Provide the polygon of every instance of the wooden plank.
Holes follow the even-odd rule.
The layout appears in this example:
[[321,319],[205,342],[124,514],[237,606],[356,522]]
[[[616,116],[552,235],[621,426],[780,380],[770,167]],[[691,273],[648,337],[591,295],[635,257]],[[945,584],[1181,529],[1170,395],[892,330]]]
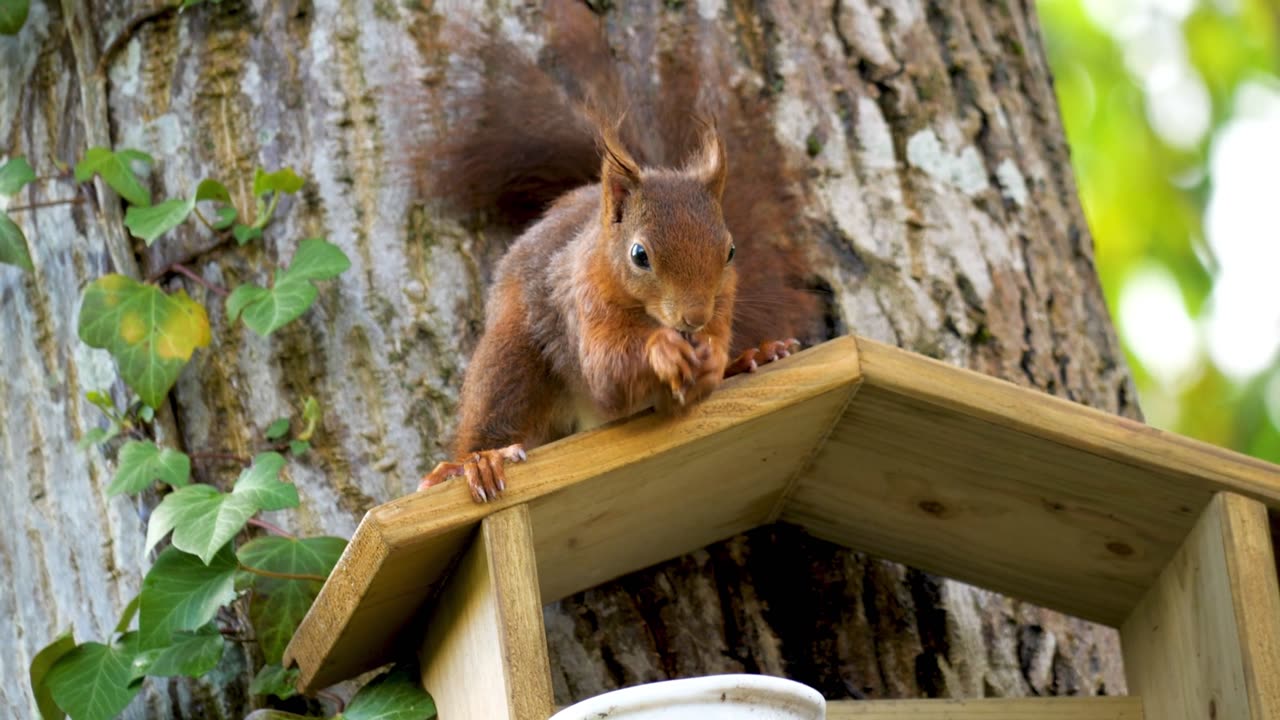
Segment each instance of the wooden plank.
[[[1280,480],[1277,468],[1045,395],[859,338],[863,385],[780,517],[826,539],[1113,626],[1127,617],[1176,551],[1217,487],[1225,485],[1266,491]],[[1203,479],[1187,468],[1208,468]]]
[[[610,532],[606,520],[625,516],[633,493],[643,493],[650,534],[678,507],[687,520],[713,519],[711,536],[760,523],[828,427],[822,427],[855,390],[859,377],[856,342],[844,337],[726,382],[722,388],[682,418],[664,418],[649,414],[570,437],[531,451],[528,462],[509,467],[509,489],[501,501],[478,506],[459,480],[401,498],[369,511],[286,651],[285,662],[301,667],[299,687],[310,692],[384,663],[401,630],[411,622],[479,520],[499,510],[563,493],[563,511],[544,504],[533,505],[535,543],[550,556],[572,559],[552,569],[539,557],[549,600],[586,583],[701,547],[680,545],[708,535],[680,527],[680,540],[637,552],[637,539]],[[765,489],[752,489],[731,480],[742,475]],[[711,477],[741,497],[717,491]],[[576,538],[563,532],[576,526],[586,529]],[[801,438],[800,424],[814,433],[812,439]],[[794,448],[781,448],[776,438],[785,437]],[[711,466],[701,459],[713,456],[719,463]]]
[[532,538],[532,528],[527,507],[520,504],[484,518],[478,535],[441,594],[419,654],[423,687],[433,695],[440,717],[522,720],[544,720],[552,714],[553,695]]
[[1212,491],[1229,491],[1262,501],[1272,507],[1280,508],[1280,469],[1274,464],[1124,418],[982,374],[966,370],[864,338],[857,338],[862,371],[869,384],[920,401],[926,406],[954,412],[1123,463],[1158,472],[1168,478]]
[[1139,697],[1063,697],[1059,698],[1008,698],[957,700],[932,699],[918,700],[851,701],[828,701],[827,720],[857,719],[862,720],[1143,720],[1143,703]]
[[1170,720],[1212,718],[1220,720],[1272,720],[1280,716],[1280,589],[1277,585],[1265,508],[1260,502],[1224,492],[1216,496],[1150,592],[1121,627],[1122,645],[1130,691],[1142,696],[1150,717]]

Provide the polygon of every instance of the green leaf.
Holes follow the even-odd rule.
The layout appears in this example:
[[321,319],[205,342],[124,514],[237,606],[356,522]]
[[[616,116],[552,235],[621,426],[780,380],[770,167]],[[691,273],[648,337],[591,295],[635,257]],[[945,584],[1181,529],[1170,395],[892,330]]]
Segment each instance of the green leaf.
[[321,239],[302,240],[289,268],[276,274],[276,280],[272,289],[266,290],[253,285],[240,286],[228,299],[228,315],[233,318],[242,315],[246,325],[262,336],[266,336],[300,316],[313,304],[318,294],[313,281],[331,279],[350,267],[350,261],[340,248]]
[[284,274],[284,278],[291,280],[325,280],[333,278],[350,268],[351,264],[350,260],[340,248],[320,238],[311,238],[301,242],[290,264]]
[[[253,575],[254,592],[250,605],[250,618],[267,662],[279,662],[294,632],[313,602],[322,585],[320,580],[288,579]],[[275,536],[267,536],[254,539],[242,546],[237,553],[240,563],[248,568],[292,575],[310,575],[323,578],[328,576],[346,547],[346,541],[336,537],[318,537],[298,539]]]
[[283,417],[277,419],[270,424],[266,430],[265,435],[266,439],[271,440],[275,440],[281,438],[288,432],[290,425],[290,421],[288,417]]
[[149,522],[146,544],[148,550],[172,530],[174,547],[198,556],[207,563],[240,531],[251,516],[261,510],[277,510],[297,506],[299,502],[296,486],[279,480],[278,476],[285,463],[284,457],[276,453],[264,453],[255,458],[253,465],[242,473],[231,493],[223,493],[208,485],[189,485],[167,495],[153,513]]
[[24,25],[29,11],[29,0],[0,0],[0,35],[16,35]]
[[115,633],[125,633],[128,629],[139,608],[141,595],[134,595],[134,598],[127,604],[115,629]]
[[308,396],[304,403],[304,407],[302,416],[305,424],[303,431],[297,435],[298,440],[309,441],[314,433],[318,423],[321,418],[321,408],[317,400],[312,396]]
[[296,456],[304,454],[310,449],[311,445],[308,441],[296,440],[292,440],[289,444],[290,453]]
[[243,312],[243,318],[245,325],[264,337],[301,316],[314,302],[318,296],[317,288],[309,281],[293,281],[278,279],[274,287],[260,300],[246,306]]
[[235,597],[234,582],[238,565],[233,549],[229,545],[221,549],[207,565],[196,557],[173,547],[166,548],[158,557],[144,579],[140,602],[140,628],[142,649],[162,648],[171,643],[174,633],[184,630],[194,630],[210,622],[220,607],[232,601]]
[[122,377],[148,406],[159,407],[196,347],[206,347],[210,341],[210,329],[205,309],[181,291],[168,295],[157,287],[139,283],[122,275],[112,274],[98,279],[85,289],[79,317],[79,336],[88,346],[107,349],[116,360]]
[[221,182],[211,179],[206,179],[201,181],[197,187],[196,193],[193,200],[197,202],[204,201],[216,201],[231,205],[231,198],[228,190]]
[[211,622],[194,631],[178,631],[173,634],[170,644],[163,647],[140,652],[135,658],[131,670],[133,678],[145,676],[178,676],[199,677],[212,670],[221,659],[226,644],[215,622]]
[[173,199],[150,207],[128,207],[124,221],[133,236],[143,239],[146,245],[150,246],[159,236],[173,229],[187,219],[194,207],[194,200]]
[[[37,176],[24,157],[19,156],[12,158],[0,167],[0,195],[10,196],[16,194],[27,184],[35,180]],[[0,8],[2,8],[6,0],[0,0]]]
[[281,192],[290,194],[295,193],[302,188],[304,181],[294,173],[292,169],[287,167],[267,174],[259,167],[255,172],[253,191],[254,196],[260,196],[268,192]]
[[75,177],[78,182],[85,182],[96,172],[113,189],[131,204],[145,207],[151,204],[150,192],[135,175],[130,164],[135,161],[153,164],[151,156],[136,150],[127,149],[116,152],[100,147],[87,149],[83,160],[75,166]]
[[436,715],[436,708],[432,699],[422,688],[418,676],[407,668],[397,665],[391,671],[376,678],[357,693],[341,717],[345,720],[428,720]]
[[135,633],[129,633],[116,644],[109,646],[94,642],[82,644],[59,659],[48,675],[48,685],[58,706],[76,720],[109,720],[124,710],[140,689],[140,684],[132,682],[131,669],[132,660],[137,651],[137,638]]
[[226,206],[217,209],[214,221],[211,224],[215,230],[224,230],[232,226],[237,217],[237,212],[234,207]]
[[246,284],[237,287],[227,298],[226,305],[228,320],[232,322],[239,318],[244,308],[251,304],[257,303],[270,295],[269,291],[252,284]]
[[175,487],[181,487],[190,483],[190,460],[186,454],[169,448],[161,449],[151,442],[130,441],[121,448],[115,477],[108,489],[108,495],[113,496],[123,492],[133,494],[151,486],[154,481],[159,480]]
[[31,686],[42,720],[61,720],[65,715],[54,700],[48,681],[49,673],[59,659],[71,652],[76,646],[71,628],[61,634],[51,643],[40,650],[32,660],[29,673]]
[[12,265],[31,272],[34,268],[27,246],[25,236],[19,227],[9,217],[6,213],[0,211],[0,263]]
[[155,410],[150,406],[146,405],[142,405],[138,412],[138,415],[141,420],[146,423],[150,423],[154,420]]
[[120,430],[119,425],[113,421],[108,428],[91,428],[83,435],[77,443],[77,449],[84,450],[96,445],[104,443],[118,435]]
[[90,403],[99,408],[108,416],[112,416],[117,412],[113,401],[108,392],[95,390],[86,392],[85,397]]
[[233,229],[233,235],[239,245],[242,246],[254,239],[262,236],[262,228],[236,223]]
[[300,672],[298,668],[285,669],[281,665],[273,663],[266,665],[258,671],[251,683],[249,690],[254,695],[273,695],[283,700],[293,696],[297,694],[296,683]]

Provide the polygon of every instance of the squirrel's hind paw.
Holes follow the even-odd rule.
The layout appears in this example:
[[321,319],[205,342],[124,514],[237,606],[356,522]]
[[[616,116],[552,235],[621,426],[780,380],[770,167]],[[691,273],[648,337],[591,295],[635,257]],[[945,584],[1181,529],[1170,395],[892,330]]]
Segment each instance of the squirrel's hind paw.
[[799,351],[801,346],[798,340],[792,338],[787,340],[777,341],[766,341],[757,348],[751,348],[745,351],[726,367],[723,377],[728,378],[738,374],[753,372],[760,366],[787,357],[791,354]]
[[503,448],[478,451],[459,462],[441,462],[420,483],[418,490],[420,491],[441,483],[452,477],[465,476],[472,496],[476,502],[483,503],[497,498],[506,488],[506,480],[504,462],[518,463],[528,459],[522,444],[516,443]]

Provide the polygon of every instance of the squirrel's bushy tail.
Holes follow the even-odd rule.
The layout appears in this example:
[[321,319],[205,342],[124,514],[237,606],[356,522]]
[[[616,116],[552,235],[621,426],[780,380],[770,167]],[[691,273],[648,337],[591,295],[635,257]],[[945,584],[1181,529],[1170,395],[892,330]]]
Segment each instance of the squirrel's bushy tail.
[[[430,196],[447,202],[454,210],[519,230],[534,221],[560,194],[598,180],[601,164],[598,126],[603,122],[615,123],[621,140],[638,161],[649,166],[678,166],[700,142],[701,128],[692,116],[696,112],[715,117],[728,153],[729,176],[722,203],[726,222],[738,245],[739,280],[734,323],[734,348],[745,348],[767,340],[796,337],[807,343],[821,339],[826,331],[821,293],[815,292],[806,252],[795,239],[801,234],[800,205],[793,174],[776,143],[766,100],[726,88],[704,87],[696,59],[667,59],[668,70],[659,87],[639,87],[633,95],[623,84],[599,19],[584,4],[552,1],[547,3],[548,40],[537,61],[507,42],[470,35],[461,44],[479,65],[481,81],[460,107],[451,109],[449,127],[430,149],[426,184]],[[707,102],[706,94],[724,93]]]

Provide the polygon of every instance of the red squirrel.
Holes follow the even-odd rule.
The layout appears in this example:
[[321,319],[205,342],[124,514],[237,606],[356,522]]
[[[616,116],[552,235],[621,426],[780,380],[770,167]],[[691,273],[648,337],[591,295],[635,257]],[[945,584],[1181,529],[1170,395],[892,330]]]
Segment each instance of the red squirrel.
[[[698,128],[696,146],[679,168],[648,167],[636,161],[621,138],[622,124],[586,120],[536,68],[506,59],[502,80],[489,90],[495,105],[446,153],[463,161],[446,171],[440,185],[463,206],[497,210],[519,226],[539,197],[562,191],[537,221],[519,236],[499,263],[487,299],[485,329],[464,376],[453,461],[441,463],[421,481],[420,490],[463,475],[477,503],[495,499],[506,487],[504,463],[524,461],[527,449],[650,407],[664,413],[679,413],[706,398],[725,377],[789,355],[800,346],[791,336],[805,331],[794,318],[813,316],[816,305],[803,291],[781,287],[790,260],[766,234],[778,230],[771,221],[784,210],[743,181],[734,197],[726,145],[715,124],[685,115],[685,123]],[[595,157],[599,182],[566,188],[596,174],[584,166]],[[745,313],[734,310],[746,289]]]

